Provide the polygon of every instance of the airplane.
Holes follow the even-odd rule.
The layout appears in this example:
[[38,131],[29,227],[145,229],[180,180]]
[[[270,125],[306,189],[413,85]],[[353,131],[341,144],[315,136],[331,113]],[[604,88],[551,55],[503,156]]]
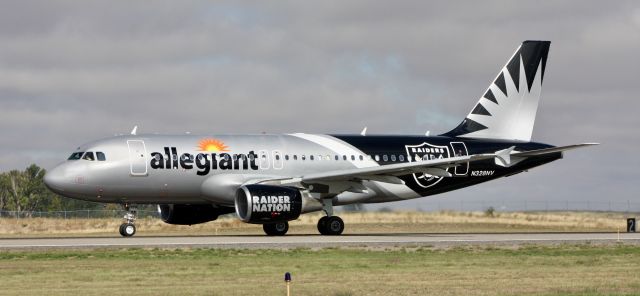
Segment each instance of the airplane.
[[331,135],[298,133],[282,134],[212,135],[138,135],[136,126],[131,133],[90,142],[77,148],[68,159],[47,172],[44,178],[45,185],[55,193],[72,198],[97,202],[121,204],[127,212],[118,232],[124,237],[134,236],[137,204],[157,204],[161,219],[168,224],[189,225],[214,221],[221,215],[235,213],[243,222],[263,225],[264,232],[270,236],[285,235],[289,228],[288,222],[297,219],[301,214],[319,211],[325,213],[316,225],[321,235],[341,235],[345,227],[343,220],[335,214],[332,207],[357,203],[378,203],[405,200],[434,195],[517,174],[562,158],[564,151],[597,144],[588,143],[556,147],[531,140],[550,45],[550,41],[523,41],[469,113],[456,128],[437,136],[407,135],[366,135],[366,128],[358,135]]

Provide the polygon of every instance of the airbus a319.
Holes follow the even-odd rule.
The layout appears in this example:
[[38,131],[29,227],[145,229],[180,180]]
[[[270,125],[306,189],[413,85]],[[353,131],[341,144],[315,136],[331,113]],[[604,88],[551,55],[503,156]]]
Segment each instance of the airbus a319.
[[334,214],[333,207],[357,203],[379,203],[411,199],[443,193],[526,171],[530,169],[562,158],[563,151],[595,144],[589,143],[559,147],[531,141],[532,133],[543,82],[550,41],[525,41],[518,48],[462,122],[449,132],[436,136],[398,135],[389,136],[367,135],[365,130],[360,135],[288,134],[222,135],[138,135],[135,129],[130,135],[106,138],[81,145],[68,159],[49,171],[45,177],[45,183],[52,191],[67,197],[98,202],[122,204],[127,211],[119,230],[121,235],[126,237],[135,235],[136,204],[157,204],[162,221],[172,224],[191,225],[215,220],[221,215],[235,212],[238,218],[247,223],[262,224],[266,235],[284,235],[289,230],[288,222],[305,213],[321,211],[325,214],[317,223],[319,233],[325,235],[340,235],[345,227],[343,220]]

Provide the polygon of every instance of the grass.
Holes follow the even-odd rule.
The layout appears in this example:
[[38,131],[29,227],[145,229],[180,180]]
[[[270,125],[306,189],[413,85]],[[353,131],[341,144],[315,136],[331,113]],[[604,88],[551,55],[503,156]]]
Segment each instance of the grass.
[[[377,212],[347,213],[340,213],[346,224],[345,234],[356,233],[454,233],[477,232],[608,232],[624,231],[626,227],[626,216],[621,213],[567,212],[525,212],[498,212],[491,216],[481,212],[460,212],[443,211],[439,212],[397,212],[381,213]],[[108,236],[117,235],[117,228],[122,221],[118,218],[86,219],[70,219],[38,218],[22,219],[0,218],[0,237],[82,236]],[[151,235],[198,235],[263,234],[261,225],[246,224],[231,216],[227,216],[212,222],[190,226],[169,225],[156,218],[141,219],[137,220],[138,236]],[[297,220],[290,222],[290,234],[317,234],[316,223],[320,216],[318,213],[303,215]]]
[[64,295],[71,294],[94,295],[246,295],[250,294],[271,295],[285,295],[283,276],[286,271],[293,275],[292,295],[573,295],[637,295],[640,290],[640,248],[632,245],[582,245],[540,246],[534,245],[499,247],[457,247],[448,249],[416,248],[371,249],[361,248],[294,249],[288,250],[173,249],[115,249],[27,251],[0,252],[0,295]]

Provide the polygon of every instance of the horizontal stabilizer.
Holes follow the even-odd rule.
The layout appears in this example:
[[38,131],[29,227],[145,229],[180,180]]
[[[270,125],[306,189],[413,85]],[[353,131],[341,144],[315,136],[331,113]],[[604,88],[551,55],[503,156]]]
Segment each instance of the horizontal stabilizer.
[[520,152],[515,152],[510,155],[513,157],[522,157],[535,156],[554,153],[566,151],[584,147],[599,145],[599,143],[581,143],[583,144],[578,144],[548,148],[536,150]]

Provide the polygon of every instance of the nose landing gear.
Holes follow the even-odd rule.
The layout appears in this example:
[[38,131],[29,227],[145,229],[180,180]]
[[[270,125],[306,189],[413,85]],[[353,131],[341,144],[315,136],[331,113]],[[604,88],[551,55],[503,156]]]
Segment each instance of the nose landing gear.
[[129,237],[133,236],[136,232],[136,227],[134,223],[136,219],[137,211],[137,207],[134,205],[124,204],[123,207],[127,212],[123,218],[125,222],[119,226],[119,233],[124,237]]

